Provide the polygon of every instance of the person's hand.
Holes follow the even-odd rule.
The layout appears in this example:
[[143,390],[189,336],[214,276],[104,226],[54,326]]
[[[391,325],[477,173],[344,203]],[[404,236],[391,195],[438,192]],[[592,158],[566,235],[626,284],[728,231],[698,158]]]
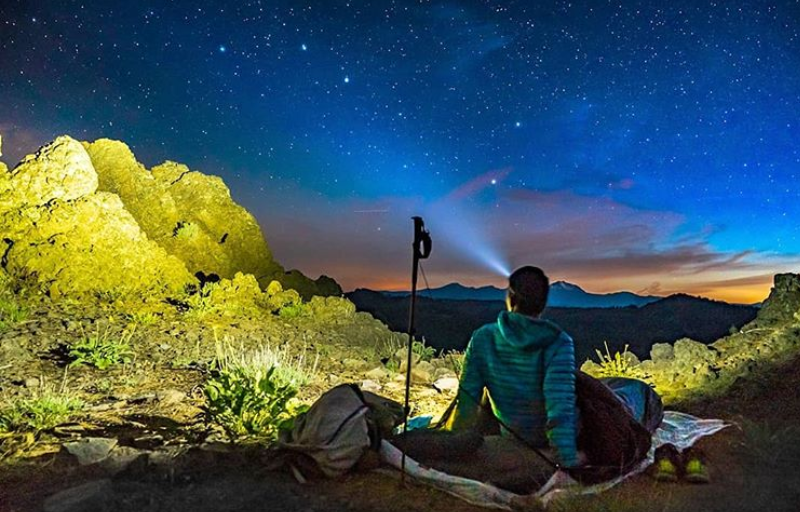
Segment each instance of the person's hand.
[[570,476],[568,472],[560,468],[554,475],[551,479],[552,484],[551,488],[563,488],[572,486],[580,484],[574,479]]

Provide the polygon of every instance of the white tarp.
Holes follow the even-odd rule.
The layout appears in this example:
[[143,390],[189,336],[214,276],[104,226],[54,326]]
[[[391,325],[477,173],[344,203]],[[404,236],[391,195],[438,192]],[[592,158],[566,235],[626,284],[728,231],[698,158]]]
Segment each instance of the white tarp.
[[[643,471],[654,461],[653,456],[656,448],[667,443],[671,443],[681,450],[691,447],[698,439],[715,433],[727,426],[721,419],[701,419],[688,414],[666,410],[661,426],[654,434],[652,446],[647,458],[632,471],[613,480],[590,486],[580,486],[570,479],[564,479],[564,475],[560,473],[553,476],[535,495],[546,505],[555,497],[565,493],[576,494],[591,494],[603,492],[626,479]],[[480,506],[510,510],[512,501],[520,498],[519,495],[482,482],[447,474],[421,465],[406,456],[406,473],[413,478],[456,496],[470,503]],[[402,452],[387,441],[382,441],[381,453],[383,461],[396,468],[401,469]]]

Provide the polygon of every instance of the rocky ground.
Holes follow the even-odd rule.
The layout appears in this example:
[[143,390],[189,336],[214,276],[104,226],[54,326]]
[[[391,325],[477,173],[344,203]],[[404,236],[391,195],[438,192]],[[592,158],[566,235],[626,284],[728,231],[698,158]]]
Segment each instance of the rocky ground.
[[[302,390],[301,398],[310,402],[323,391],[341,382],[354,382],[401,402],[404,378],[397,365],[403,340],[367,315],[355,314],[347,320],[311,321],[299,318],[226,319],[222,316],[191,321],[177,311],[159,317],[148,325],[137,325],[112,307],[58,304],[41,297],[39,305],[32,305],[28,319],[0,334],[1,387],[4,401],[23,396],[48,383],[63,385],[87,405],[72,421],[40,435],[34,444],[7,438],[3,446],[7,456],[0,466],[0,511],[54,510],[435,510],[464,511],[477,509],[450,496],[409,481],[403,486],[393,470],[353,474],[339,480],[299,484],[288,474],[266,471],[263,447],[228,444],[220,432],[204,420],[201,386],[206,378],[206,366],[220,340],[231,340],[244,349],[268,343],[284,344],[319,355],[314,381]],[[658,484],[642,475],[605,494],[554,505],[565,510],[640,510],[645,501],[661,510],[795,510],[800,493],[800,429],[800,400],[795,391],[800,383],[799,360],[795,357],[780,365],[762,367],[758,373],[737,381],[729,393],[715,399],[677,405],[681,409],[706,417],[722,417],[735,425],[702,443],[712,458],[712,485]],[[102,370],[84,365],[68,366],[64,346],[96,329],[132,330],[135,352],[131,362]],[[417,413],[440,413],[452,397],[453,369],[444,358],[417,365],[411,399]]]

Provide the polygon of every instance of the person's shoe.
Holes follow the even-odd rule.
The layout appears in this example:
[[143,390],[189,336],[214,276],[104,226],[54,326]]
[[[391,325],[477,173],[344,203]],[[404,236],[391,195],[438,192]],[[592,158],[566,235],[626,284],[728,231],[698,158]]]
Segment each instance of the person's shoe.
[[683,453],[684,469],[684,480],[690,483],[701,484],[705,484],[710,482],[709,472],[707,467],[705,454],[701,450],[694,448],[690,448]]
[[663,482],[676,482],[679,478],[679,473],[683,467],[680,453],[674,445],[670,444],[666,444],[657,448],[655,452],[655,459],[651,469],[651,475],[656,481]]

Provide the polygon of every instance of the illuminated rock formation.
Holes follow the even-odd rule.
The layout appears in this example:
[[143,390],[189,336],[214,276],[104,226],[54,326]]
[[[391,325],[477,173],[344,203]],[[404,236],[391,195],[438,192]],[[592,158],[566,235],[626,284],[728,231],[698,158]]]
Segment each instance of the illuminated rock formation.
[[238,272],[254,275],[263,289],[274,279],[280,280],[286,288],[296,289],[303,297],[309,298],[313,295],[339,295],[342,291],[333,280],[324,276],[315,282],[296,271],[288,273],[274,260],[259,226],[252,215],[232,200],[229,190],[220,178],[191,170],[185,165],[169,161],[155,167],[150,171],[137,161],[128,146],[121,142],[101,138],[93,143],[83,143],[99,175],[99,189],[118,194],[129,211],[149,237],[163,247],[171,254],[182,259],[192,273],[202,272],[230,279]]
[[674,345],[656,344],[652,346],[649,360],[634,363],[622,368],[614,368],[609,364],[600,365],[591,361],[585,362],[581,369],[591,374],[601,376],[620,370],[619,375],[648,379],[668,402],[703,394],[708,395],[724,393],[737,379],[753,374],[760,367],[769,365],[795,355],[800,347],[800,274],[777,274],[775,278],[774,285],[768,298],[755,320],[740,330],[709,345],[688,339],[677,340]]
[[13,277],[30,281],[52,296],[64,294],[77,295],[88,293],[114,297],[133,293],[141,295],[160,294],[179,290],[194,280],[182,262],[148,239],[116,194],[98,191],[98,178],[88,154],[80,143],[63,135],[24,160],[11,171],[5,170],[0,175],[0,250],[2,268]]

